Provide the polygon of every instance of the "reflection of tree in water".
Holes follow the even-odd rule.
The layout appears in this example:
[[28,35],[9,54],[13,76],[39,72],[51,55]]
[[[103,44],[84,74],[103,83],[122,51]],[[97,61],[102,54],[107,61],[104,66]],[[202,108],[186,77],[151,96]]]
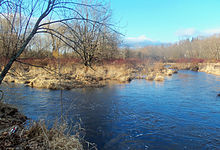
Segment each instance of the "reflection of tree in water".
[[[70,103],[64,101],[64,112],[66,108],[68,111],[65,116],[69,116],[68,119],[73,119],[73,113],[74,115],[74,120],[79,120],[79,117],[82,121],[82,127],[85,128],[86,136],[86,140],[90,141],[91,142],[98,143],[100,144],[98,145],[103,147],[106,142],[111,139],[111,135],[112,136],[110,132],[107,133],[103,131],[111,131],[112,129],[112,119],[115,119],[113,118],[118,116],[113,113],[116,113],[112,109],[116,109],[117,105],[115,102],[114,96],[116,91],[116,89],[112,87],[113,88],[102,88],[92,89],[88,88],[71,91],[73,97],[71,98],[73,99],[72,106],[70,106]],[[78,98],[73,98],[75,97],[80,97]],[[64,96],[65,98],[65,93]]]

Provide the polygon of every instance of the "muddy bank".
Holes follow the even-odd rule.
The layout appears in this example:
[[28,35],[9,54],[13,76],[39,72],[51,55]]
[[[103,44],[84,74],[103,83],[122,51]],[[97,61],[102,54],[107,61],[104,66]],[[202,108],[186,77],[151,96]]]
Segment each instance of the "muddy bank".
[[34,122],[28,126],[24,126],[25,122],[27,119],[27,117],[20,113],[17,108],[14,107],[0,102],[0,149],[4,150],[7,149],[13,150],[14,149],[28,149],[33,150],[37,149],[41,150],[48,149],[62,149],[67,150],[71,149],[82,150],[83,148],[82,144],[79,141],[79,137],[76,135],[69,135],[63,133],[65,133],[67,128],[65,123],[61,126],[56,126],[48,130],[44,123],[42,122],[37,122],[39,123]]

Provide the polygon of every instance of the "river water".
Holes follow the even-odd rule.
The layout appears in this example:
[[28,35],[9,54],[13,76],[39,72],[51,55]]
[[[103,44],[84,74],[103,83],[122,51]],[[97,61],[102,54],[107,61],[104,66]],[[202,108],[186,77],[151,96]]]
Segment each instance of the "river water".
[[[63,91],[63,110],[67,121],[75,122],[81,120],[81,125],[86,131],[85,139],[96,144],[99,149],[114,150],[122,150],[133,149],[137,150],[152,149],[165,149],[169,150],[176,149],[220,149],[220,98],[215,96],[220,92],[220,76],[216,76],[200,72],[184,71],[180,71],[179,73],[167,78],[164,82],[152,82],[144,80],[134,80],[128,84],[124,84],[109,86],[103,88],[87,89],[76,89],[68,91]],[[4,100],[15,105],[26,115],[35,120],[44,119],[52,123],[54,120],[59,119],[61,113],[60,100],[60,91],[53,91],[42,89],[34,89],[20,85],[12,85],[8,86],[3,86],[5,94]]]

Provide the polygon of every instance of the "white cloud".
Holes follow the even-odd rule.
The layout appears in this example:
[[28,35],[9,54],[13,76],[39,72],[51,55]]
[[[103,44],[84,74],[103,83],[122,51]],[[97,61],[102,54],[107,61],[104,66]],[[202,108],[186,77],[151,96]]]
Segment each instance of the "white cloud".
[[133,42],[140,42],[149,41],[153,42],[153,40],[149,38],[148,38],[144,35],[142,35],[138,37],[129,37],[125,38],[126,41]]
[[199,33],[197,32],[199,31],[197,31],[193,28],[186,28],[188,29],[183,29],[176,31],[176,35],[180,37],[181,37],[190,36],[188,37],[194,36]]
[[204,32],[203,33],[207,35],[211,35],[218,34],[220,33],[220,28],[215,28],[217,29],[210,29],[204,30]]
[[201,30],[197,30],[193,28],[185,28],[187,29],[183,29],[176,31],[176,35],[180,37],[189,37],[204,36],[211,36],[215,34],[220,34],[220,28],[211,29]]

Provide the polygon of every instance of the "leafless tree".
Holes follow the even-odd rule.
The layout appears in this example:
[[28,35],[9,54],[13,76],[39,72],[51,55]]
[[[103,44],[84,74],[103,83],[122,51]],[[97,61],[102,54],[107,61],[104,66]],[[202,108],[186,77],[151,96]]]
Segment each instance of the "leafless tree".
[[[61,41],[70,46],[79,54],[76,48],[68,43],[77,43],[74,40],[67,37],[57,30],[57,26],[61,25],[67,28],[71,29],[73,27],[69,26],[74,20],[82,22],[82,24],[90,24],[94,26],[102,24],[102,22],[90,19],[78,10],[79,7],[85,7],[89,9],[96,9],[103,6],[90,3],[79,3],[73,0],[0,0],[0,16],[1,22],[5,22],[6,26],[1,25],[0,30],[1,35],[7,34],[10,39],[4,38],[0,39],[0,43],[5,43],[6,40],[7,47],[11,49],[10,58],[8,62],[1,73],[0,78],[0,85],[4,78],[13,64],[26,49],[28,45],[35,35],[41,33],[46,33],[53,34],[54,37],[60,38]],[[83,30],[88,30],[87,28]],[[50,28],[47,27],[50,25]],[[4,50],[7,51],[7,49]]]
[[[86,21],[79,20],[75,20],[70,24],[64,24],[68,26],[67,30],[68,30],[66,36],[72,40],[68,40],[68,45],[69,43],[70,48],[76,52],[83,62],[85,66],[87,66],[91,67],[92,62],[96,60],[98,58],[103,58],[101,57],[105,55],[106,50],[110,50],[109,45],[113,46],[117,43],[112,39],[112,35],[117,33],[113,30],[108,28],[110,24],[109,22],[111,15],[110,9],[105,5],[101,5],[99,2],[95,4],[102,7],[98,7],[95,9],[90,8],[92,7],[81,6],[83,7],[78,7],[77,11],[82,15],[86,16]],[[84,0],[83,2],[87,4],[87,3],[91,3],[91,0]],[[96,20],[94,21],[89,21],[91,20]]]

